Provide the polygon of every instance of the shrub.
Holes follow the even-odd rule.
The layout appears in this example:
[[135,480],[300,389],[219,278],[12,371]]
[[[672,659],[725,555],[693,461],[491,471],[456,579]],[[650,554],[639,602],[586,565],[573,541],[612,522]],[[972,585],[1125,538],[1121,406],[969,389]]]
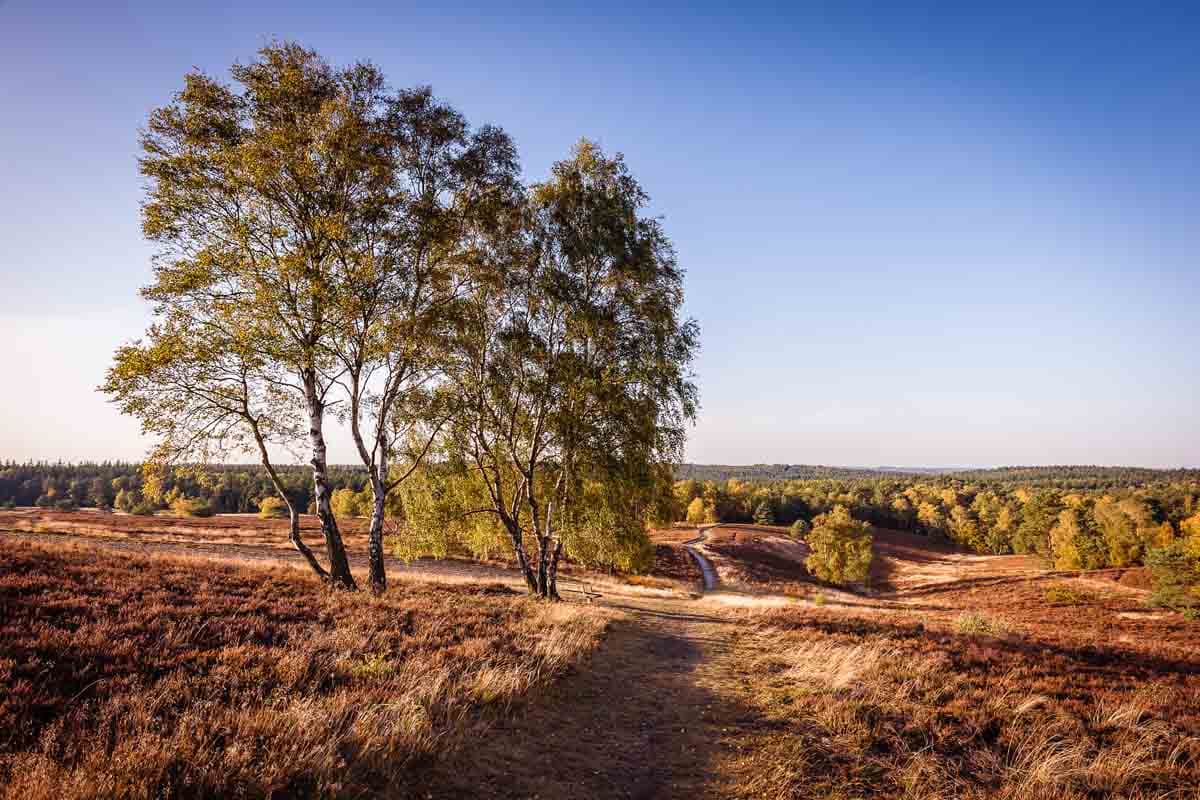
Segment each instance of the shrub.
[[1147,565],[1150,569],[1154,587],[1150,602],[1157,605],[1177,609],[1200,608],[1200,553],[1196,553],[1187,540],[1178,540],[1165,547],[1151,549],[1147,557]]
[[141,501],[133,505],[129,510],[130,514],[141,516],[150,516],[154,515],[156,510],[153,505],[145,501]]
[[1044,595],[1047,602],[1066,605],[1081,605],[1095,602],[1098,598],[1093,594],[1065,584],[1055,584],[1045,588]]
[[65,511],[74,511],[78,509],[77,505],[71,498],[63,498],[54,502],[53,506],[56,510]]
[[433,761],[474,743],[473,736],[515,703],[534,698],[596,648],[608,617],[574,604],[543,605],[480,584],[452,588],[417,582],[380,597],[327,592],[319,582],[292,570],[245,567],[62,547],[32,546],[0,539],[0,594],[5,612],[0,619],[0,797],[27,800],[78,800],[109,797],[136,798],[372,797],[390,787],[421,785]]
[[806,520],[801,518],[794,521],[790,527],[791,535],[798,539],[803,538],[808,534],[811,529],[811,524]]
[[259,516],[263,518],[285,518],[290,517],[286,503],[281,498],[274,496],[269,496],[261,499],[258,503],[259,511]]
[[196,498],[179,497],[171,503],[171,510],[178,515],[188,517],[210,517],[214,515],[215,511],[206,501]]
[[868,576],[873,557],[873,538],[868,524],[854,519],[844,506],[838,505],[831,511],[816,518],[807,540],[811,553],[804,564],[812,574],[822,580],[837,584],[843,584],[864,581]]
[[1009,626],[1003,621],[978,612],[964,612],[955,621],[955,629],[960,633],[974,636],[981,635],[985,636],[1002,637],[1012,632]]
[[124,488],[119,490],[114,500],[114,506],[118,509],[130,513],[134,513],[134,509],[139,503],[135,494],[129,490]]

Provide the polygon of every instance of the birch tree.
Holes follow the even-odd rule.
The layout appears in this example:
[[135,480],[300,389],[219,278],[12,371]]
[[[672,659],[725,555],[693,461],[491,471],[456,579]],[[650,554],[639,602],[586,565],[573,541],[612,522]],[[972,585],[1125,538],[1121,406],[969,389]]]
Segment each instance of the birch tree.
[[550,181],[533,187],[523,208],[498,226],[493,248],[476,263],[471,294],[463,301],[452,376],[461,407],[454,420],[450,442],[455,460],[482,476],[490,503],[466,513],[492,513],[502,523],[531,593],[557,599],[557,568],[566,542],[602,521],[607,530],[621,525],[645,538],[645,517],[669,486],[669,472],[661,468],[681,458],[686,422],[695,416],[696,392],[688,371],[698,339],[696,323],[679,319],[683,281],[671,245],[657,220],[640,215],[648,199],[620,157],[609,157],[585,140],[569,159],[555,164]]
[[339,300],[354,277],[347,269],[367,259],[368,232],[391,212],[391,172],[379,121],[384,109],[384,78],[368,63],[336,70],[310,50],[288,43],[264,47],[253,62],[231,68],[238,90],[197,72],[187,75],[184,88],[172,103],[154,112],[142,139],[141,169],[149,184],[143,211],[143,233],[159,246],[152,284],[142,292],[175,326],[189,330],[182,341],[193,344],[214,328],[262,361],[261,379],[276,389],[294,395],[305,412],[316,508],[325,538],[329,580],[343,588],[355,588],[337,522],[331,510],[324,422],[341,369],[329,346],[339,320]]
[[119,348],[102,387],[125,413],[140,419],[143,431],[159,440],[149,462],[154,468],[181,461],[210,462],[237,453],[254,453],[265,470],[289,517],[289,540],[318,576],[327,581],[331,577],[304,541],[300,529],[300,509],[288,492],[270,455],[271,447],[286,446],[300,437],[304,419],[295,397],[278,389],[262,372],[267,363],[251,349],[223,336],[218,328],[209,326],[198,330],[168,317],[151,326],[143,340]]
[[475,244],[488,229],[489,219],[518,196],[517,163],[513,143],[502,131],[488,126],[472,133],[461,113],[434,98],[428,87],[402,91],[389,98],[381,129],[392,178],[387,215],[362,231],[365,241],[345,251],[346,290],[340,300],[340,321],[330,348],[343,372],[347,418],[356,448],[369,476],[373,499],[369,528],[369,580],[373,592],[387,588],[383,544],[387,498],[420,464],[451,413],[448,401],[438,393],[452,308],[464,294],[470,277],[465,265]]

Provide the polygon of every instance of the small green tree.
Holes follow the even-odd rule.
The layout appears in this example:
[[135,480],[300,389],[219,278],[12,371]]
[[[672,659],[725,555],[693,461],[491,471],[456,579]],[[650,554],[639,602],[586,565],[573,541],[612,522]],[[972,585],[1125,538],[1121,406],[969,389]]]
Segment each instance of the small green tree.
[[853,518],[845,506],[838,505],[831,511],[816,518],[807,539],[811,552],[805,563],[810,573],[822,580],[841,585],[867,580],[873,557],[873,537],[868,524]]
[[755,524],[767,526],[775,524],[775,516],[770,503],[764,500],[758,504],[754,511],[753,517]]
[[800,518],[793,522],[790,528],[791,534],[794,538],[801,539],[805,537],[811,530],[811,525],[807,520]]
[[131,512],[138,503],[138,498],[134,492],[126,488],[122,488],[117,492],[114,503],[115,507],[119,510],[126,512]]
[[1072,570],[1101,568],[1107,565],[1108,550],[1103,537],[1091,522],[1090,516],[1084,509],[1068,508],[1060,513],[1058,521],[1050,532],[1050,542],[1053,554],[1054,566],[1058,569]]

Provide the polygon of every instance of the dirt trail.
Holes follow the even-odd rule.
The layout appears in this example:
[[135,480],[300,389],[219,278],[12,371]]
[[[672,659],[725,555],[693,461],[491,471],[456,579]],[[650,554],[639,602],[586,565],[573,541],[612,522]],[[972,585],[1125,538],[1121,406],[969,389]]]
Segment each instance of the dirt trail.
[[434,797],[477,797],[485,785],[489,797],[514,798],[725,798],[717,767],[741,729],[761,722],[736,696],[744,655],[736,627],[695,601],[642,599],[611,604],[624,612],[587,666],[554,685],[549,693],[506,719],[459,758],[435,766],[423,791]]
[[708,531],[717,525],[698,526],[696,537],[683,544],[689,554],[696,562],[701,571],[703,579],[703,590],[708,591],[716,590],[718,583],[718,578],[715,568],[705,553],[702,552],[704,543],[707,539]]

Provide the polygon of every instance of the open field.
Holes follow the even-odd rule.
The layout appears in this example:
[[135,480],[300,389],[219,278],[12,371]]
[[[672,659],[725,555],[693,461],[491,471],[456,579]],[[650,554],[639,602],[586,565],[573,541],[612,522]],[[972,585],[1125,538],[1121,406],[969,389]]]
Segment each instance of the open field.
[[373,789],[395,797],[473,797],[485,785],[494,797],[831,797],[1192,798],[1200,796],[1200,627],[1178,614],[1145,607],[1145,591],[1115,580],[1129,575],[1048,572],[1030,558],[972,556],[899,533],[877,532],[877,588],[869,592],[836,590],[808,578],[799,559],[805,547],[772,527],[724,526],[708,530],[703,548],[722,573],[719,591],[698,594],[698,569],[682,547],[698,533],[683,527],[657,533],[656,580],[692,585],[691,596],[614,581],[596,584],[595,605],[544,606],[512,593],[519,581],[502,566],[456,562],[458,586],[444,586],[438,562],[417,562],[383,599],[327,593],[301,571],[267,567],[292,563],[288,549],[217,543],[218,538],[267,536],[257,520],[152,520],[97,531],[0,533],[4,613],[5,769],[21,779],[7,790],[11,796],[39,797],[61,782],[63,796],[148,795],[162,785],[168,795],[258,794],[265,787],[338,797]]

